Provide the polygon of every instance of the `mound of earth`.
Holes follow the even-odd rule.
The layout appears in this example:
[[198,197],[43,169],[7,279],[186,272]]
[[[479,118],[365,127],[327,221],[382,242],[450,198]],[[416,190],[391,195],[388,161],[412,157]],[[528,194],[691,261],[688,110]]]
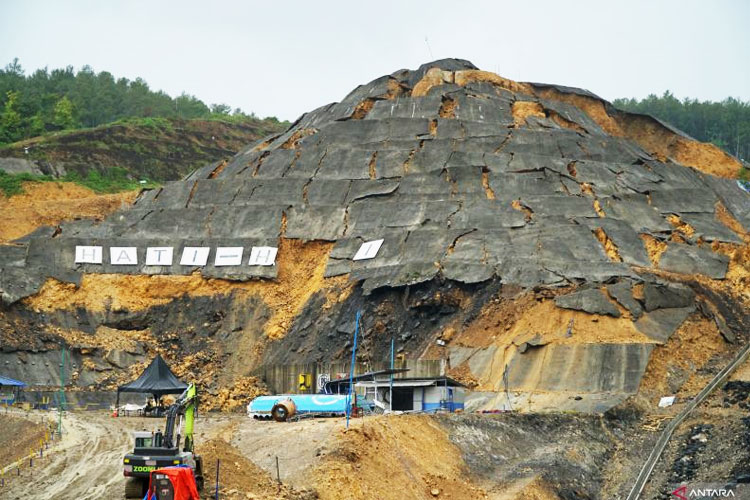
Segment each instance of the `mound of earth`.
[[[58,383],[50,366],[63,344],[70,348],[77,387],[108,388],[132,375],[127,368],[158,353],[196,378],[214,395],[271,365],[342,362],[350,356],[355,313],[362,311],[360,369],[388,359],[393,338],[400,360],[419,374],[420,361],[442,366],[475,388],[466,404],[469,409],[560,409],[600,413],[639,393],[645,374],[659,378],[658,370],[648,368],[651,358],[677,362],[682,354],[666,350],[679,329],[681,339],[707,338],[717,356],[730,355],[746,338],[748,311],[750,196],[731,178],[739,167],[737,160],[648,116],[622,112],[588,91],[553,85],[517,82],[480,70],[467,61],[451,59],[428,63],[415,70],[400,70],[358,87],[342,100],[306,113],[288,128],[244,148],[227,163],[209,165],[161,188],[142,192],[134,203],[97,222],[75,221],[44,229],[0,249],[3,361],[13,377],[33,383]],[[719,362],[698,358],[663,375],[679,390],[695,371],[707,376],[721,369]],[[127,346],[109,347],[98,341],[103,327],[133,341]],[[146,259],[148,249],[171,249],[171,260]],[[258,258],[276,249],[276,258],[259,265]],[[369,247],[373,251],[363,260],[354,256]]]
[[220,480],[219,491],[221,498],[234,500],[263,499],[294,500],[310,500],[318,498],[315,492],[310,490],[299,490],[278,482],[267,472],[250,461],[231,445],[225,441],[216,438],[202,443],[197,446],[196,452],[202,456],[205,466],[206,485],[204,494],[206,498],[214,498],[216,472],[218,463]]

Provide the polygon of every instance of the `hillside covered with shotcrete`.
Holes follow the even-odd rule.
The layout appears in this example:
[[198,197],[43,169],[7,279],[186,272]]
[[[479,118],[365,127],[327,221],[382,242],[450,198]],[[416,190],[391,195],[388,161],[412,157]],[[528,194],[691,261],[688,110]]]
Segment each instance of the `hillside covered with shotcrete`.
[[[732,354],[745,339],[748,309],[750,197],[734,180],[740,163],[712,145],[700,143],[652,117],[621,112],[588,91],[553,85],[514,82],[454,59],[427,63],[415,71],[401,70],[356,88],[341,101],[307,112],[286,131],[248,146],[228,162],[197,170],[184,179],[141,194],[134,203],[99,222],[85,219],[45,227],[0,248],[2,307],[0,311],[0,363],[6,375],[43,385],[57,384],[60,345],[69,348],[75,368],[73,382],[83,390],[106,389],[138,372],[156,351],[174,364],[178,375],[197,380],[213,394],[240,396],[256,381],[249,376],[264,365],[345,360],[350,354],[355,311],[363,311],[361,363],[386,360],[392,337],[402,359],[442,359],[451,374],[476,390],[468,400],[473,409],[569,409],[601,413],[638,392],[693,390],[693,385],[721,367],[717,357]],[[373,258],[353,259],[364,243],[383,241]]]

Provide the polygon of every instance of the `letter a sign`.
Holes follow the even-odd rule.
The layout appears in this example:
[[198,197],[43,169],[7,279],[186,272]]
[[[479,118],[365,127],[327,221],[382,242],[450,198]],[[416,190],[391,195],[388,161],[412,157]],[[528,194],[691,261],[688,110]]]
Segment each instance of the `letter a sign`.
[[112,265],[137,265],[137,247],[110,247],[110,260]]

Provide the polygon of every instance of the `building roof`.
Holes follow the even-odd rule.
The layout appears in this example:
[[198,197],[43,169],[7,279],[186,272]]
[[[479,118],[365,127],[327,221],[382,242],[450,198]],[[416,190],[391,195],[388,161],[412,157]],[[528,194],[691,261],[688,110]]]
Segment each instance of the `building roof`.
[[[374,380],[376,376],[397,374],[402,373],[409,371],[409,368],[401,368],[397,369],[390,369],[375,371],[367,372],[363,374],[359,375],[355,375],[351,380],[356,383],[356,382],[366,380]],[[348,375],[345,377],[328,381],[327,384],[349,383],[350,379]]]
[[0,376],[0,386],[7,386],[24,387],[28,385],[23,382],[10,378],[2,376]]
[[[443,376],[436,377],[426,377],[400,378],[393,381],[393,387],[417,387],[436,386],[465,387],[463,384],[449,377]],[[389,380],[369,380],[359,382],[354,385],[365,387],[387,387],[391,384]]]

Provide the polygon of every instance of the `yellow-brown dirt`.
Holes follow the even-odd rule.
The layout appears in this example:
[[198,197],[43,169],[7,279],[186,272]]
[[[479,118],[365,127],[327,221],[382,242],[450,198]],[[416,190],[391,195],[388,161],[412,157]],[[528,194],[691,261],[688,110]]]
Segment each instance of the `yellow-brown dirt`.
[[278,136],[274,136],[257,145],[251,150],[255,152],[263,150],[267,148]]
[[729,243],[713,242],[711,246],[713,251],[722,254],[726,255],[730,258],[727,274],[724,281],[730,284],[731,288],[738,296],[746,301],[750,301],[750,244],[739,245]]
[[512,114],[515,127],[520,127],[526,125],[528,116],[543,118],[547,118],[546,117],[543,107],[538,102],[530,101],[515,101],[512,106]]
[[260,378],[253,376],[237,378],[231,387],[222,387],[214,397],[209,394],[201,396],[201,409],[204,411],[223,411],[221,412],[243,411],[248,403],[255,398],[262,395],[267,395],[271,393]]
[[448,83],[454,83],[460,86],[464,86],[469,83],[474,82],[485,82],[510,91],[528,94],[532,94],[532,90],[528,85],[510,80],[491,72],[478,70],[470,70],[448,71],[437,68],[432,68],[427,71],[422,79],[416,84],[412,90],[412,97],[418,97],[425,96],[434,87]]
[[291,499],[300,498],[300,493],[287,485],[280,484],[267,472],[243,456],[240,451],[226,441],[216,438],[207,441],[199,442],[196,448],[197,453],[202,456],[205,470],[204,475],[208,478],[207,485],[212,484],[216,475],[216,468],[217,460],[220,460],[220,494],[222,499],[232,500],[269,499]]
[[[38,451],[40,440],[44,438],[47,430],[45,426],[27,419],[9,415],[0,414],[0,426],[3,430],[0,433],[0,447],[3,451],[0,455],[0,469],[30,454],[30,450],[34,449]],[[28,462],[23,465],[28,467]]]
[[625,136],[636,141],[648,152],[671,158],[680,164],[693,167],[703,172],[726,178],[736,178],[739,173],[741,166],[740,162],[711,143],[704,143],[691,140],[674,133],[658,123],[646,117],[627,114],[618,115],[617,121]]
[[[552,298],[538,298],[532,291],[510,300],[491,301],[481,309],[479,316],[456,335],[451,342],[453,345],[475,348],[485,348],[491,345],[509,346],[515,343],[519,344],[538,333],[542,342],[553,344],[611,343],[653,343],[654,341],[635,328],[629,313],[624,308],[613,302],[622,315],[618,318],[602,315],[589,314],[584,312],[557,307]],[[569,326],[571,330],[571,337],[566,336]],[[564,289],[556,293],[565,293]]]
[[677,215],[672,214],[672,215],[667,216],[667,221],[674,227],[676,231],[680,233],[686,237],[691,237],[695,233],[695,229],[689,224],[685,222]]
[[[724,352],[728,349],[728,345],[721,336],[714,322],[694,314],[685,321],[664,345],[656,345],[650,357],[648,365],[641,382],[640,391],[646,391],[646,396],[662,396],[670,394],[667,382],[669,374],[677,370],[688,370],[693,373],[692,378],[696,377],[695,372],[701,368],[714,354]],[[689,385],[683,388],[686,396],[692,396],[706,384],[693,384],[688,380]]]
[[509,485],[505,485],[497,496],[492,492],[491,498],[494,500],[559,500],[560,498],[544,481],[542,477],[536,477],[524,478],[520,479]]
[[369,177],[371,180],[375,180],[377,176],[376,168],[377,158],[377,151],[375,151],[372,155],[370,160],[368,164],[368,171]]
[[720,222],[740,236],[746,243],[750,243],[750,236],[747,231],[737,219],[732,216],[723,204],[720,201],[715,204],[715,218]]
[[364,119],[374,106],[376,99],[372,98],[367,98],[360,102],[355,108],[351,116],[352,119],[359,120]]
[[488,498],[485,491],[471,482],[459,449],[449,439],[445,431],[428,416],[413,416],[380,417],[355,420],[348,431],[338,431],[336,446],[324,456],[320,465],[312,471],[313,482],[321,500],[352,500],[366,498],[385,500],[419,499],[430,500],[436,498],[431,492],[437,489],[437,498],[463,500]]
[[617,262],[622,262],[622,258],[619,254],[618,248],[601,227],[598,227],[594,230],[594,234],[599,242],[600,242],[610,260]]
[[601,205],[601,203],[599,199],[594,199],[593,203],[593,207],[598,216],[602,218],[606,216],[606,215]]
[[556,112],[550,110],[546,110],[549,117],[556,123],[562,127],[568,129],[573,130],[579,133],[584,134],[585,130],[579,125],[575,123],[568,120]]
[[489,71],[475,70],[460,70],[455,72],[454,77],[454,83],[462,87],[469,83],[476,82],[481,82],[490,83],[498,87],[514,92],[529,94],[533,94],[531,87],[526,84],[507,79]]
[[437,133],[438,125],[438,120],[436,119],[432,119],[429,123],[429,133],[432,137],[436,137]]
[[150,330],[120,330],[111,328],[104,326],[99,326],[93,335],[75,330],[69,330],[49,325],[46,331],[57,335],[64,339],[71,346],[77,346],[84,349],[89,348],[98,348],[106,350],[120,349],[123,350],[134,350],[137,342],[151,342],[154,340],[151,334]]
[[318,131],[313,128],[306,128],[304,129],[300,129],[294,132],[281,146],[281,148],[286,149],[295,149],[299,146],[299,142],[306,137],[313,135]]
[[536,89],[535,95],[547,99],[564,102],[576,106],[584,112],[606,132],[611,135],[616,136],[621,136],[625,135],[617,122],[607,113],[603,102],[590,97],[568,93],[564,93],[552,88]]
[[64,221],[85,218],[101,220],[111,213],[133,202],[140,191],[131,191],[113,194],[97,194],[89,189],[73,183],[63,182],[28,182],[23,185],[24,193],[7,198],[0,194],[0,211],[3,215],[3,220],[0,226],[0,245],[21,237],[44,225],[54,226]]
[[750,382],[750,361],[746,361],[739,366],[735,372],[730,375],[730,380],[738,380]]
[[[512,328],[512,327],[524,313],[536,303],[534,293],[529,292],[507,300],[493,299],[484,305],[476,319],[456,334],[451,335],[453,344],[466,347],[487,347],[493,344],[494,340]],[[452,332],[458,327],[454,326]]]
[[446,375],[463,384],[470,390],[474,390],[479,385],[479,381],[471,371],[467,363],[463,363],[456,367],[452,367],[446,371]]
[[[552,344],[611,343],[653,343],[654,341],[635,328],[631,319],[626,315],[616,318],[610,316],[589,314],[581,311],[565,309],[556,306],[553,300],[546,299],[537,303],[526,311],[506,334],[498,338],[494,344],[511,344],[514,339],[531,334],[539,334],[543,340]],[[567,338],[566,333],[572,319],[572,335]]]
[[212,179],[217,177],[224,169],[228,164],[228,160],[223,160],[214,168],[210,174],[209,173],[208,179]]
[[388,100],[393,100],[405,93],[405,89],[401,85],[398,80],[394,78],[390,78],[387,85],[388,91],[383,97]]
[[482,178],[481,182],[487,199],[495,199],[495,194],[489,183],[489,171],[486,169],[482,169]]
[[427,95],[430,89],[436,86],[442,85],[445,83],[453,83],[453,72],[448,71],[444,71],[438,68],[432,68],[427,71],[423,77],[414,87],[411,92],[412,97],[419,97]]
[[575,178],[577,175],[576,165],[576,161],[571,161],[566,167],[567,170],[571,176]]
[[455,118],[455,110],[458,104],[456,100],[452,98],[448,97],[443,97],[441,101],[441,105],[438,111],[439,117],[444,118],[451,119]]
[[511,207],[516,210],[523,212],[525,216],[525,219],[527,222],[531,220],[533,215],[533,211],[519,200],[513,200],[511,203]]
[[643,241],[652,264],[654,268],[658,268],[659,263],[661,256],[667,248],[667,244],[657,239],[650,235],[641,233],[639,236]]
[[329,252],[333,244],[329,242],[305,242],[281,238],[278,259],[278,278],[274,281],[235,282],[219,279],[205,279],[198,272],[188,276],[166,275],[138,275],[92,274],[83,276],[81,287],[49,279],[37,294],[24,300],[25,304],[37,311],[71,310],[78,307],[83,307],[91,311],[101,311],[106,309],[135,311],[166,303],[181,296],[210,296],[234,293],[260,297],[274,313],[265,326],[265,332],[269,338],[279,338],[283,336],[294,318],[313,294],[322,289],[341,284],[341,280],[327,280],[323,278]]
[[676,134],[652,119],[627,113],[617,113],[614,117],[608,114],[603,102],[591,97],[561,92],[552,88],[536,89],[535,95],[547,99],[559,101],[574,105],[586,113],[607,133],[614,136],[623,136],[635,141],[648,152],[654,154],[661,162],[669,158],[679,163],[719,177],[736,178],[742,165],[734,158],[712,144],[691,140]]

